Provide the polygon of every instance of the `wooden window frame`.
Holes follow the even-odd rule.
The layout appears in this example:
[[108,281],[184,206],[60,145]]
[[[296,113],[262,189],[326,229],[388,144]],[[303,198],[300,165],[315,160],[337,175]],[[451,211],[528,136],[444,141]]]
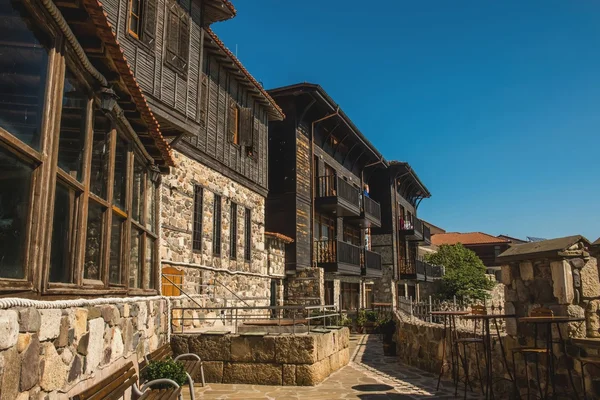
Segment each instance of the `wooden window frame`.
[[[188,10],[187,12],[178,1],[171,0],[167,2],[167,10],[164,23],[166,31],[167,38],[164,42],[164,63],[169,67],[186,79],[189,65],[191,36],[191,19]],[[169,37],[174,37],[176,29],[177,43],[177,49],[170,49]],[[176,28],[171,25],[171,14],[175,15],[177,19],[177,24]],[[181,39],[187,35],[186,42],[182,44]],[[187,31],[183,32],[182,24],[184,24]],[[187,42],[187,48],[183,45]],[[169,56],[172,52],[173,57]]]
[[[146,220],[149,215],[149,191],[143,196],[140,223],[131,220],[131,200],[133,180],[132,162],[137,149],[127,127],[117,124],[114,115],[108,118],[113,121],[109,129],[110,146],[106,182],[107,187],[106,200],[91,192],[90,181],[92,164],[93,128],[94,114],[98,109],[99,100],[93,90],[94,81],[82,68],[70,47],[53,25],[40,22],[48,39],[46,78],[41,115],[39,150],[34,149],[0,126],[0,145],[4,150],[32,166],[31,185],[24,238],[22,246],[24,279],[0,278],[0,292],[34,291],[38,293],[64,296],[77,295],[89,296],[127,294],[157,295],[160,261],[158,257],[158,225],[160,208],[159,183],[148,166],[149,160],[144,157],[144,190],[154,190],[153,226],[147,227]],[[88,92],[84,118],[85,142],[82,158],[81,181],[70,175],[58,166],[59,141],[62,113],[63,93],[67,69]],[[79,215],[73,228],[76,233],[72,253],[72,282],[49,282],[53,219],[57,184],[61,184],[79,193],[76,208]],[[104,209],[103,239],[101,243],[100,280],[83,279],[88,207],[92,201],[101,205]],[[126,211],[112,206],[116,138],[119,134],[129,141],[127,175]],[[142,271],[155,288],[147,286],[140,289],[128,287],[129,265],[124,256],[129,250],[129,237],[132,226],[142,232],[143,238],[141,242]],[[109,270],[112,218],[114,212],[125,219],[120,245],[122,283],[116,286],[109,283]],[[152,264],[146,265],[147,251],[153,252]],[[150,250],[146,244],[147,237],[155,240]],[[37,14],[33,12],[29,14],[33,21]]]
[[[142,22],[144,0],[129,0],[128,4],[127,21],[127,30],[128,34],[135,38],[135,39],[140,40],[141,34],[143,29]],[[138,25],[138,32],[133,31],[131,27],[131,22],[132,16],[137,17]],[[133,2],[136,1],[139,3],[138,8],[139,15],[135,15],[133,11]]]

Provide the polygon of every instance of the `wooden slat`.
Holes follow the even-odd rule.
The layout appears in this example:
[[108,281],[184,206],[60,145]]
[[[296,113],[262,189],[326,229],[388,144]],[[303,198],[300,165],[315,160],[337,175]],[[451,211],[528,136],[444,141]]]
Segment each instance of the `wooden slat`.
[[[87,400],[95,398],[104,398],[102,397],[94,397],[98,394],[110,394],[112,391],[123,383],[127,382],[128,378],[134,376],[135,372],[132,362],[128,362],[125,366],[98,383],[77,395],[72,398],[78,400]],[[131,385],[135,382],[134,380]]]
[[[126,390],[134,385],[137,381],[137,376],[133,375],[128,379],[120,385],[115,388],[110,392],[106,394],[104,390],[89,398],[89,400],[118,400],[122,398]],[[114,386],[112,382],[107,388]],[[131,369],[130,372],[135,373],[135,370]]]

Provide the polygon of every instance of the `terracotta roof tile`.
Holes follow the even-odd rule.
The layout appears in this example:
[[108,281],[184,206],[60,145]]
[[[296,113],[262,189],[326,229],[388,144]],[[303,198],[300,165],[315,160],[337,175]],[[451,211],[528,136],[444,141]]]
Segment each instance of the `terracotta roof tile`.
[[233,4],[228,0],[222,0],[225,5],[232,13],[235,16],[237,12]]
[[294,240],[293,239],[289,237],[279,233],[269,232],[265,232],[265,236],[268,236],[276,238],[285,242],[288,244],[294,242]]
[[487,244],[493,244],[510,243],[509,240],[490,235],[480,232],[461,233],[455,232],[448,233],[432,234],[431,240],[432,244],[439,245],[447,244],[452,245],[459,243],[464,245]]
[[237,58],[225,45],[212,30],[213,29],[208,28],[207,31],[209,35],[215,42],[227,55],[237,65],[240,70],[261,93],[267,100],[273,108],[282,119],[286,117],[282,110],[278,105],[262,86],[249,72]]
[[97,0],[83,0],[83,4],[96,28],[98,36],[105,44],[106,48],[112,59],[122,79],[135,103],[137,109],[148,128],[150,136],[153,138],[168,166],[175,166],[171,148],[162,135],[160,131],[160,127],[147,102],[129,64],[128,63],[123,50],[120,46],[106,14],[103,9],[102,4]]

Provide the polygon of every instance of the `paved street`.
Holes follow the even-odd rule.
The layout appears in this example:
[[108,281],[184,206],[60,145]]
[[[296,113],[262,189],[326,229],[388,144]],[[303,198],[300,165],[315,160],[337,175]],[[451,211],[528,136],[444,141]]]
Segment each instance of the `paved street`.
[[[197,398],[208,399],[305,399],[324,400],[335,399],[390,400],[413,399],[452,399],[451,391],[447,388],[436,393],[435,388],[438,379],[434,375],[406,365],[399,363],[395,357],[383,357],[382,343],[377,335],[352,335],[350,342],[351,361],[347,366],[334,373],[322,383],[314,387],[271,386],[251,385],[210,384],[204,388],[200,387],[196,388]],[[189,400],[189,392],[184,399]]]

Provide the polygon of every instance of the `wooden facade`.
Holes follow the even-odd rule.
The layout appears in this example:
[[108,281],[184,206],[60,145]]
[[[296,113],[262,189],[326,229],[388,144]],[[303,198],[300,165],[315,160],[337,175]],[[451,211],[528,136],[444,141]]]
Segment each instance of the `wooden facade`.
[[35,297],[42,295],[59,297],[125,294],[156,294],[158,275],[158,188],[161,178],[160,171],[166,172],[173,163],[169,146],[163,139],[156,123],[111,32],[100,4],[94,1],[60,2],[29,0],[14,1],[0,0],[0,139],[0,290],[1,294]]
[[[280,122],[272,122],[269,127],[269,195],[267,199],[266,225],[268,230],[279,231],[295,240],[287,247],[286,268],[288,275],[309,267],[320,266],[328,272],[344,275],[359,276],[369,270],[381,271],[380,257],[376,254],[372,255],[365,242],[365,229],[381,225],[381,205],[372,199],[364,200],[363,189],[374,169],[385,166],[385,160],[319,85],[304,83],[268,91],[286,113],[286,119]],[[373,268],[367,268],[367,259]]]
[[[267,129],[269,120],[281,120],[283,115],[274,102],[209,28],[212,22],[233,17],[234,13],[223,0],[129,0],[107,0],[104,4],[117,38],[121,44],[137,79],[160,123],[163,135],[174,138],[174,149],[265,196],[268,189]],[[132,10],[136,10],[135,3],[141,11],[139,35],[131,31]]]

